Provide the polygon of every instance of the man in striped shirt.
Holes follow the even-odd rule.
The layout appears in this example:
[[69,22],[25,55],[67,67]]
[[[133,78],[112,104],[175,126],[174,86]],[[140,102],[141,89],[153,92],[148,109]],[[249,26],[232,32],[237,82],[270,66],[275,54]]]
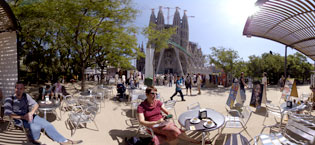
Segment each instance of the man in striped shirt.
[[46,120],[36,115],[35,114],[36,109],[37,110],[39,106],[35,100],[29,95],[25,93],[24,92],[24,86],[21,82],[17,82],[15,86],[15,93],[14,95],[10,97],[6,97],[4,103],[4,110],[5,108],[4,114],[9,116],[14,119],[16,125],[21,126],[23,122],[24,127],[29,129],[30,131],[30,136],[34,144],[40,144],[39,140],[41,129],[44,129],[49,137],[53,140],[57,142],[61,145],[78,144],[82,142],[82,140],[76,141],[72,141],[64,137],[55,129],[53,125]]

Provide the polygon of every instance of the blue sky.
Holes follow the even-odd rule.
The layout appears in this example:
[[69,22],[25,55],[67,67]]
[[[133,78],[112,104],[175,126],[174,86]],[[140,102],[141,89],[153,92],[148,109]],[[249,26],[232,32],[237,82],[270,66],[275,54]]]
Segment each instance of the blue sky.
[[[274,53],[278,53],[283,57],[285,52],[285,45],[270,40],[254,37],[248,38],[242,35],[243,29],[248,15],[254,11],[254,4],[257,0],[133,0],[134,7],[140,11],[134,23],[137,27],[143,28],[148,26],[150,16],[152,7],[153,9],[154,7],[156,16],[159,8],[159,6],[175,8],[176,6],[180,7],[180,14],[182,18],[183,10],[187,10],[187,16],[194,16],[194,18],[188,18],[189,28],[189,40],[195,42],[201,47],[204,54],[210,54],[210,47],[220,47],[229,48],[237,51],[239,55],[243,60],[248,61],[248,56],[253,55],[259,56],[264,53],[271,51]],[[144,42],[144,45],[147,40],[141,34],[137,34],[138,43]],[[170,22],[172,25],[175,9],[170,9]],[[297,51],[288,47],[288,55],[297,52]],[[163,8],[163,12],[165,19],[166,24],[167,22],[167,10]],[[310,59],[308,59],[309,62],[314,62]]]

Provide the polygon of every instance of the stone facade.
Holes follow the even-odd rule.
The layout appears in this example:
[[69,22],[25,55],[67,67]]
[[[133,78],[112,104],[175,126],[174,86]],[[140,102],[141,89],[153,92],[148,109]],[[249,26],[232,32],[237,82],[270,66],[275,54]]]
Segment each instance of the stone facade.
[[[158,12],[158,16],[156,17],[153,8],[150,18],[149,25],[153,23],[156,24],[157,29],[159,30],[163,29],[167,29],[171,27],[177,27],[176,32],[169,41],[169,47],[165,48],[158,52],[154,52],[154,60],[153,65],[155,74],[173,73],[174,74],[183,75],[189,73],[196,72],[196,69],[204,67],[205,60],[205,56],[203,55],[201,50],[196,43],[189,41],[189,31],[188,18],[184,10],[184,16],[180,17],[179,9],[177,6],[173,19],[173,23],[172,25],[164,23],[164,15],[161,6]],[[142,62],[140,58],[137,62],[137,69],[142,72],[144,71],[141,70]],[[143,46],[139,49],[143,50]]]

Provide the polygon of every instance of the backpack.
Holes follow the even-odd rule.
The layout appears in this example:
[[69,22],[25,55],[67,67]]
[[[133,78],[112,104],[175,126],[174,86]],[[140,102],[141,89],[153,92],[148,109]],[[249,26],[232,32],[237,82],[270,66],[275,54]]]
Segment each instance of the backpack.
[[190,77],[186,77],[185,84],[191,84],[191,77],[189,76]]
[[125,144],[128,145],[154,145],[154,144],[151,137],[130,137],[129,140],[126,136],[125,140]]

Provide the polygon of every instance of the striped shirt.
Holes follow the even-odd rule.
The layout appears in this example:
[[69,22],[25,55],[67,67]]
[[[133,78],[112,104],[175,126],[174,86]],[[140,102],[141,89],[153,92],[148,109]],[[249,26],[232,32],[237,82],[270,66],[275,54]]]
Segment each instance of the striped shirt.
[[6,115],[10,115],[14,114],[22,116],[28,113],[30,109],[34,107],[37,103],[36,101],[32,99],[32,98],[29,94],[23,93],[22,97],[23,98],[19,99],[15,96],[6,97],[4,103],[4,114]]

